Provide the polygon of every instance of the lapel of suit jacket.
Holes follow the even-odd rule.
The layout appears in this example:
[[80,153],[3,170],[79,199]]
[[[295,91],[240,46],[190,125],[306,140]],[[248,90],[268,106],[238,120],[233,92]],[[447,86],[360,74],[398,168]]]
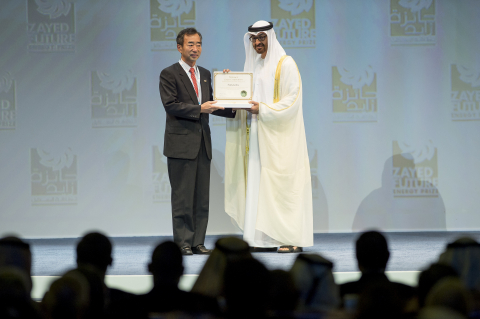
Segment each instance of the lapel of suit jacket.
[[194,88],[189,76],[185,71],[181,65],[177,61],[177,68],[180,75],[183,83],[189,94],[195,103],[196,102],[198,105],[198,99]]
[[199,67],[200,73],[200,78],[202,97],[202,103],[209,101],[210,96],[209,91],[209,86],[207,77],[207,72],[202,72],[202,71]]

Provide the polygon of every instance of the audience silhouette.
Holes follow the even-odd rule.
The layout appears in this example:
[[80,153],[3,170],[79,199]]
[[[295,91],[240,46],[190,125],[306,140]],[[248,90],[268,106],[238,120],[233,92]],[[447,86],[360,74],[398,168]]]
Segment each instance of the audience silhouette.
[[[359,280],[345,283],[340,286],[340,294],[344,305],[348,307],[354,307],[359,296],[369,296],[363,292],[371,288],[370,293],[374,295],[383,289],[390,296],[397,296],[402,302],[402,309],[406,309],[410,300],[414,297],[414,291],[412,287],[399,283],[391,282],[384,273],[386,269],[390,254],[386,238],[380,232],[371,230],[363,233],[358,237],[356,244],[356,250],[355,250],[358,267],[361,272],[361,276]],[[363,299],[366,305],[370,304],[368,300]]]
[[357,238],[355,253],[361,275],[359,280],[337,285],[332,271],[333,263],[318,254],[299,254],[289,271],[268,269],[250,254],[248,244],[239,238],[229,237],[219,239],[190,292],[179,289],[179,282],[184,272],[183,259],[180,248],[175,243],[168,241],[158,244],[153,251],[148,267],[153,279],[153,287],[147,294],[137,295],[106,287],[105,278],[108,268],[113,264],[111,240],[105,235],[96,231],[87,234],[77,243],[77,268],[68,271],[53,282],[39,304],[31,300],[32,282],[31,277],[32,257],[29,244],[18,237],[12,236],[0,238],[0,318],[67,319],[128,318],[263,318],[388,319],[453,319],[480,318],[480,244],[468,237],[461,238],[447,245],[439,260],[420,273],[417,288],[390,281],[385,273],[390,255],[387,241],[384,235],[378,231],[366,231]]
[[158,245],[154,250],[152,256],[151,261],[148,265],[148,270],[153,276],[153,287],[151,291],[138,297],[139,317],[143,317],[147,318],[156,313],[181,312],[195,314],[206,313],[219,314],[219,308],[216,299],[190,292],[183,291],[178,288],[179,282],[184,270],[181,251],[178,245],[171,241],[167,241]]

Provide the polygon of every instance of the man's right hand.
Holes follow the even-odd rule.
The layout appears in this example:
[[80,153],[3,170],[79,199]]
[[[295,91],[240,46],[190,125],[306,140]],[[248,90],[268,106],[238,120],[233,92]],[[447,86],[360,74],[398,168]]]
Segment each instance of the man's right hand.
[[224,107],[220,106],[216,106],[217,101],[210,101],[206,102],[201,105],[201,109],[200,113],[206,113],[210,114],[215,111],[218,110],[224,110]]

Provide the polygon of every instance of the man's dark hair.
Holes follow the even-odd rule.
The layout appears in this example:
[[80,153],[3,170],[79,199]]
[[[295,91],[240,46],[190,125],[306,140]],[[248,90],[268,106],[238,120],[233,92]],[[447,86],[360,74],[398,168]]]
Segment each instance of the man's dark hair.
[[152,261],[149,266],[149,270],[155,275],[162,275],[169,276],[176,275],[181,276],[183,272],[183,258],[180,249],[178,245],[171,241],[166,241],[156,246],[152,254]]
[[103,271],[106,271],[107,267],[112,263],[112,259],[111,255],[112,251],[112,245],[108,237],[100,233],[96,232],[92,232],[85,235],[80,241],[77,245],[76,251],[77,253],[77,264],[89,264],[94,266]]
[[387,242],[385,237],[381,233],[377,231],[367,231],[362,234],[356,241],[356,256],[358,261],[358,265],[366,269],[364,270],[379,271],[385,269],[390,255]]
[[198,34],[200,37],[201,42],[202,40],[202,36],[200,32],[199,32],[194,28],[188,28],[181,30],[178,34],[176,39],[176,43],[182,46],[183,46],[184,42],[184,36],[187,35],[193,35]]

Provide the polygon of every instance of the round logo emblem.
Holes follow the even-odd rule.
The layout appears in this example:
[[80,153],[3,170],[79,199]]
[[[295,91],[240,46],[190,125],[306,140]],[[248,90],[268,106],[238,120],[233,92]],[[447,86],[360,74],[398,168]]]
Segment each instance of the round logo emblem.
[[246,97],[247,93],[245,90],[242,90],[241,92],[241,96],[244,97]]

